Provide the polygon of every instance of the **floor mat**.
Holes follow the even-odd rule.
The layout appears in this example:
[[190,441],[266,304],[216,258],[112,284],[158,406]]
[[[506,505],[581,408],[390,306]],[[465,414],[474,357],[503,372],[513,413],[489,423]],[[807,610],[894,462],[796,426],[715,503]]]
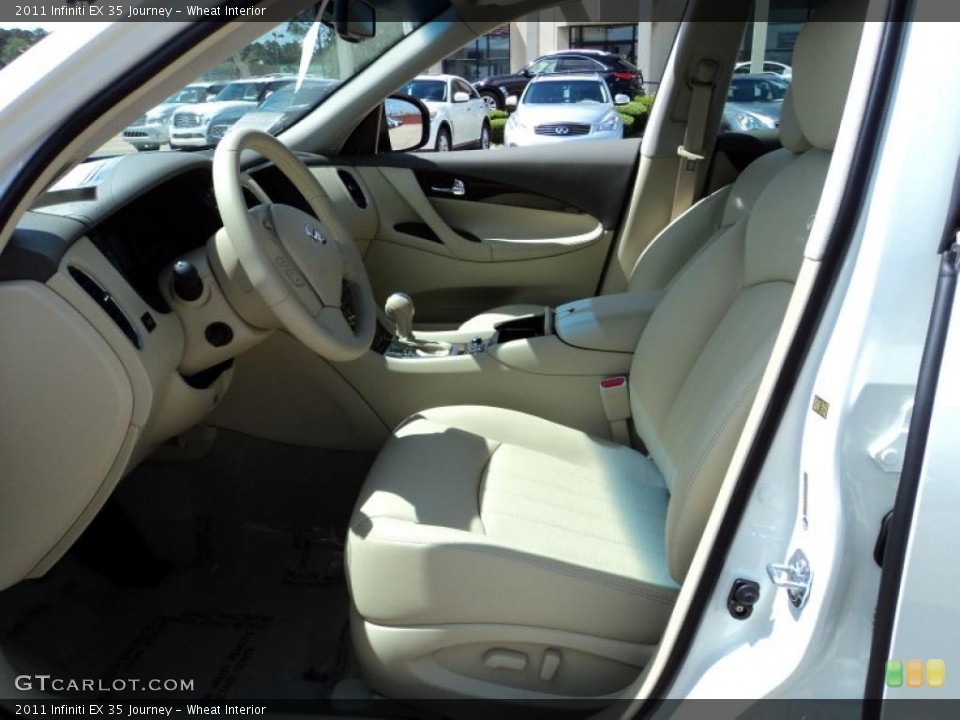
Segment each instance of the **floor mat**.
[[[284,496],[285,477],[259,477],[255,486],[241,478],[214,472],[198,478],[196,466],[154,464],[141,467],[116,494],[116,500],[158,557],[170,566],[156,587],[132,587],[92,569],[79,553],[68,554],[44,579],[24,582],[0,594],[0,644],[18,672],[45,673],[64,678],[91,678],[108,683],[116,679],[193,681],[192,691],[164,693],[164,697],[270,699],[324,698],[352,668],[347,633],[348,599],[343,570],[342,527],[305,525],[303,507],[285,513],[292,499]],[[310,499],[300,483],[294,500],[323,502],[322,486],[315,481],[317,497]],[[128,683],[124,695],[157,697],[150,691],[132,692]]]

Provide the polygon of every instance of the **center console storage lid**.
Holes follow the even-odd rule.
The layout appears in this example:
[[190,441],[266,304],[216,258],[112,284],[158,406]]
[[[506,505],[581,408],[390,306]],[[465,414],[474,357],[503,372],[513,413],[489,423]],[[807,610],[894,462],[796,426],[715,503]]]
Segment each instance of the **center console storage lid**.
[[581,348],[614,352],[633,353],[647,322],[663,296],[662,291],[645,291],[633,293],[625,293],[589,298],[572,302],[558,307],[555,313],[555,332],[563,342]]

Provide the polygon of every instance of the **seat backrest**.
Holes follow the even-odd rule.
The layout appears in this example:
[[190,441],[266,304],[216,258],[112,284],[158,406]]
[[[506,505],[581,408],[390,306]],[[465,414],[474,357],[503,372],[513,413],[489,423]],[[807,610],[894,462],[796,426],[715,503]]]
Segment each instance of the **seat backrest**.
[[782,166],[764,182],[752,210],[717,235],[678,274],[639,339],[631,370],[630,394],[634,423],[671,492],[665,536],[670,572],[680,582],[685,577],[764,372],[799,271],[808,234],[819,203],[856,58],[862,24],[848,21],[862,5],[858,0],[843,0],[826,5],[799,34],[794,53],[793,84],[784,102],[780,129],[786,155],[778,159]]

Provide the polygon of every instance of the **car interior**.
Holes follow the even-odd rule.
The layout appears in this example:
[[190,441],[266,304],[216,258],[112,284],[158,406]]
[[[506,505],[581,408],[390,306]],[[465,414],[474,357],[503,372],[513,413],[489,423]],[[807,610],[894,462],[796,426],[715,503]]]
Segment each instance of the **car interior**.
[[[384,152],[384,98],[485,29],[550,3],[524,0],[471,23],[426,23],[277,138],[249,129],[228,134],[212,152],[147,152],[87,160],[45,191],[19,219],[0,258],[0,330],[4,404],[0,455],[0,661],[15,672],[90,677],[191,677],[198,696],[213,698],[328,698],[590,700],[596,708],[624,695],[650,667],[738,444],[774,347],[801,293],[805,243],[822,195],[857,54],[866,2],[826,1],[799,33],[778,132],[717,134],[751,2],[731,2],[732,23],[682,22],[643,138],[537,148],[444,153]],[[434,2],[429,20],[477,7]],[[705,158],[678,157],[677,146]]]

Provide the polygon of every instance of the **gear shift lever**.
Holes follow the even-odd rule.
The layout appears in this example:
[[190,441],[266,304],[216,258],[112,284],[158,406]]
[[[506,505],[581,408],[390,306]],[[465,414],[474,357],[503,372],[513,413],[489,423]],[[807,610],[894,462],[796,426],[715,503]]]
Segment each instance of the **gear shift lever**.
[[396,326],[396,336],[402,341],[410,343],[415,342],[413,330],[413,318],[415,309],[413,301],[409,296],[403,293],[393,293],[388,298],[385,304],[385,312],[387,316]]

